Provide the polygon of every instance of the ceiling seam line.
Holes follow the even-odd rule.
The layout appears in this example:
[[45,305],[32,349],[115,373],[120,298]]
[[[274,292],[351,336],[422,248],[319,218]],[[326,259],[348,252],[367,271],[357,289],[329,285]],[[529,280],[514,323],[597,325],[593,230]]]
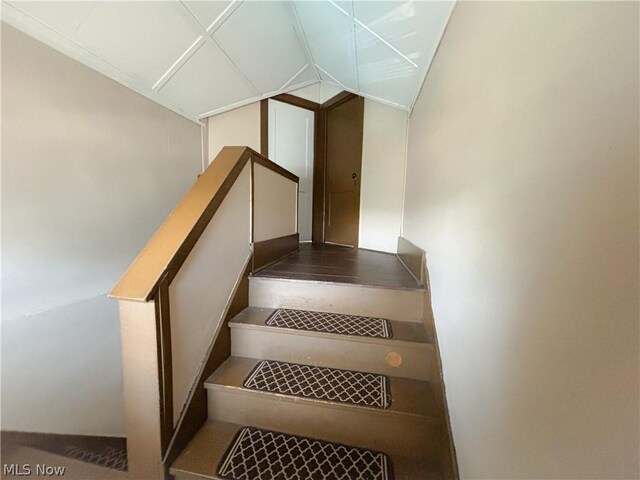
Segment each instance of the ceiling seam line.
[[229,6],[214,20],[212,24],[205,28],[206,31],[209,36],[213,35],[235,12],[245,0],[233,0]]
[[[349,18],[353,18],[353,15],[351,15],[338,5],[332,0],[328,0],[328,2],[343,14]],[[353,10],[353,3],[352,5],[352,12]]]
[[387,41],[375,32],[370,28],[360,21],[354,16],[353,18],[355,23],[364,29],[385,45],[392,50],[398,55],[411,64],[414,68],[419,69],[418,65],[401,52]]
[[428,74],[436,58],[450,22],[453,15],[453,12],[456,8],[458,4],[455,2],[449,14],[449,16],[440,36],[439,40],[433,55],[430,62],[426,67],[422,80],[419,87],[416,92],[411,103],[410,104],[408,109],[409,113],[409,116],[411,116],[420,94],[425,85]]
[[285,90],[288,86],[294,82],[296,78],[300,76],[300,75],[311,65],[307,64],[306,65],[292,76],[279,90]]
[[[287,92],[276,90],[265,94],[249,98],[225,106],[210,110],[198,115],[199,122],[208,117],[250,104],[264,99],[268,99],[279,94]],[[314,79],[300,84],[297,88],[303,88],[318,83],[318,80]]]
[[171,66],[151,88],[155,91],[160,92],[162,89],[181,69],[202,47],[206,43],[206,39],[201,35]]
[[354,92],[352,93],[357,93],[352,89],[348,88],[338,80],[330,74],[324,69],[318,65],[316,65],[319,70],[321,71],[332,80],[339,86],[345,90],[350,91]]
[[263,94],[248,77],[235,62],[222,46],[210,35],[207,40],[215,45],[220,51],[227,60],[227,61],[245,81],[251,88],[261,96]]
[[304,51],[307,58],[307,62],[312,68],[316,76],[317,80],[321,81],[321,78],[317,68],[315,60],[311,51],[305,31],[294,4],[291,2],[288,4],[290,13],[293,17],[294,23],[294,30],[299,41],[302,45]]
[[351,19],[352,23],[353,40],[354,52],[355,63],[356,79],[356,83],[357,91],[361,90],[359,74],[358,48],[357,37],[356,21],[355,16],[355,9],[354,0],[351,1],[352,11]]

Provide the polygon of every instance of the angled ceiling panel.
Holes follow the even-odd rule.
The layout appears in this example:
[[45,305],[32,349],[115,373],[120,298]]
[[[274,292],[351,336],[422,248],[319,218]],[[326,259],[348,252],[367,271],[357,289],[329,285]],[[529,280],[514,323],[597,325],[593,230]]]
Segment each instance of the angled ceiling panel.
[[23,12],[41,22],[49,28],[61,34],[70,38],[74,36],[79,28],[93,9],[97,6],[97,3],[91,2],[66,2],[40,1],[18,2],[13,0],[6,3],[11,4]]
[[376,98],[384,100],[402,108],[410,107],[415,91],[415,84],[420,81],[418,68],[366,30],[357,25],[356,30],[360,93]]
[[178,2],[97,2],[91,11],[72,38],[82,46],[113,65],[153,85],[175,61],[200,35],[191,22],[185,9]]
[[307,64],[305,53],[296,36],[289,9],[284,2],[244,2],[237,9],[213,34],[214,39],[232,59],[262,94],[278,91]]
[[287,86],[286,90],[289,90],[297,88],[302,85],[310,85],[314,83],[319,83],[320,80],[318,79],[312,66],[308,65],[304,69],[295,76]]
[[334,80],[350,89],[357,90],[357,78],[353,21],[330,2],[302,1],[296,3],[296,10],[301,23],[315,63],[324,71],[327,80]]
[[354,2],[354,15],[356,20],[376,34],[400,53],[423,69],[430,64],[450,15],[455,2],[451,1],[422,1],[410,0],[408,1],[362,1]]
[[272,95],[321,81],[403,109],[411,109],[453,9],[454,1],[295,0],[291,1],[220,0],[212,1],[183,0],[179,1],[35,1],[1,0],[5,6],[2,10],[3,20],[138,92],[194,120]]
[[233,2],[220,0],[212,1],[184,1],[183,3],[190,12],[193,15],[203,28],[207,29],[214,24]]
[[159,92],[182,106],[189,113],[196,118],[208,112],[243,101],[256,95],[255,91],[247,84],[245,80],[226,60],[223,53],[212,42],[206,42],[165,85]]

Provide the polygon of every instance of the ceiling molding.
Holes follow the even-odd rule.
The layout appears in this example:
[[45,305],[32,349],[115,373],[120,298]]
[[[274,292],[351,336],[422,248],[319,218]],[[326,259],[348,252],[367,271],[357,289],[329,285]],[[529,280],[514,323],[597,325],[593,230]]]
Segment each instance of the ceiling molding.
[[[163,9],[138,9],[130,16],[127,9],[108,9],[104,25],[101,15],[89,16],[72,23],[78,10],[60,3],[60,9],[21,6],[20,0],[1,0],[2,4],[2,19],[27,34],[176,113],[199,124],[201,119],[279,94],[321,82],[333,84],[342,90],[406,111],[412,111],[437,53],[456,1],[431,3],[418,1],[399,7],[395,4],[359,4],[355,1],[324,0],[331,5],[314,7],[302,0],[284,2],[282,10],[262,12],[258,18],[245,0],[237,0],[205,6],[194,1],[180,0],[174,3],[177,17]],[[282,33],[287,28],[280,47],[296,49],[295,62],[268,45],[270,35]],[[113,42],[110,35],[117,35],[121,12],[127,15],[123,21],[134,38],[120,37],[116,49],[100,48]],[[245,41],[248,28],[259,28],[263,34],[255,47]],[[163,32],[160,38],[134,34],[141,23],[155,33]],[[277,20],[278,30],[269,30],[270,20]],[[335,21],[340,23],[339,35],[330,28]],[[231,17],[233,24],[220,30]],[[147,58],[154,59],[155,63],[144,63]],[[281,84],[276,91],[264,92]]]
[[314,70],[314,74],[319,82],[321,78],[307,40],[306,34],[303,27],[298,14],[294,3],[289,1],[288,5],[290,14],[292,18],[294,29],[299,42],[302,46],[309,65],[311,65]]
[[153,86],[153,90],[159,92],[162,88],[182,67],[206,42],[206,37],[204,35],[197,38],[192,45],[188,47],[186,51],[182,55],[156,82]]
[[197,117],[201,120],[216,115],[256,102],[281,94],[290,92],[290,91],[294,90],[318,83],[318,80],[313,79],[305,82],[287,87],[288,88],[270,92],[264,95],[248,99],[223,107],[203,113]]
[[103,75],[172,111],[202,126],[204,125],[199,118],[187,113],[178,105],[162,97],[149,85],[143,80],[124,71],[69,39],[55,30],[42,23],[38,20],[20,10],[10,3],[2,1],[1,17],[6,23],[42,42],[54,49],[76,60]]
[[419,87],[416,91],[410,104],[408,110],[410,116],[412,115],[414,107],[423,88],[429,71],[435,60],[438,52],[442,43],[443,39],[452,17],[454,9],[457,7],[457,0],[454,0],[446,22],[439,37],[438,43],[431,59],[424,69],[420,83]]
[[283,91],[286,90],[289,85],[290,85],[299,77],[309,68],[310,68],[310,64],[307,64],[303,67],[288,80],[288,81],[279,89]]

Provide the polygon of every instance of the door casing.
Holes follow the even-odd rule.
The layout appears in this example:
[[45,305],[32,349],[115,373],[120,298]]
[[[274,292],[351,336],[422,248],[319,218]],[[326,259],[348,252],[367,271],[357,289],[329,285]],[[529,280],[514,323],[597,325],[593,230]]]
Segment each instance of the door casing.
[[[326,220],[327,150],[327,117],[330,110],[357,97],[363,102],[363,98],[355,94],[343,91],[322,104],[305,99],[289,94],[282,94],[272,97],[272,99],[310,110],[315,111],[314,126],[314,148],[312,226],[312,242],[317,244],[326,242],[325,224]],[[261,100],[261,154],[268,156],[269,150],[268,129],[268,99]],[[359,230],[359,217],[354,219],[356,231]],[[358,181],[360,176],[358,172]]]

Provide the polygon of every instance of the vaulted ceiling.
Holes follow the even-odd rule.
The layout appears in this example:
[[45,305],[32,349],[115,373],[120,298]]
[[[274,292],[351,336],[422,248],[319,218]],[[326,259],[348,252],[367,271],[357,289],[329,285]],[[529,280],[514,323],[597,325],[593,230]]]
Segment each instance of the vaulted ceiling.
[[20,1],[8,0],[2,4],[3,20],[144,95],[192,119],[200,119],[263,98],[323,81],[331,83],[342,89],[406,110],[412,108],[453,8],[453,1],[306,1],[302,0],[288,1],[170,1],[160,2]]

